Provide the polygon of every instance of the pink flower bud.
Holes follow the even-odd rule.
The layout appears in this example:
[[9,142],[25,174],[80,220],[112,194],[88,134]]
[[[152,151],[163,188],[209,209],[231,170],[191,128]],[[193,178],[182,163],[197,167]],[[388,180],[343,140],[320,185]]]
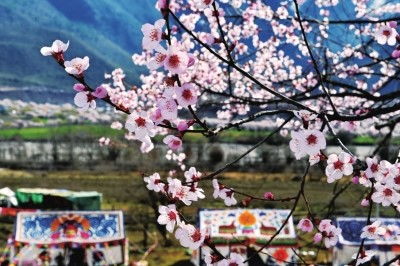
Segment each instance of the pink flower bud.
[[316,233],[313,238],[314,243],[319,243],[322,239],[322,234],[320,233]]
[[85,90],[85,85],[84,85],[80,83],[76,83],[75,85],[74,83],[73,89],[76,91],[80,92]]
[[189,57],[188,66],[189,67],[193,66],[195,63],[196,62],[195,57],[193,54],[189,53],[188,56]]
[[369,200],[365,199],[364,198],[361,202],[361,206],[365,207],[369,206]]
[[397,50],[397,49],[393,51],[391,55],[393,56],[391,57],[398,59],[396,58],[400,58],[400,50]]
[[95,92],[93,92],[93,95],[97,98],[105,98],[107,95],[107,89],[103,88],[105,87],[100,86],[96,88]]
[[167,8],[167,0],[158,0],[157,5],[159,9],[163,9]]
[[397,22],[395,21],[392,21],[388,22],[389,27],[394,28],[398,27],[397,26]]
[[208,34],[205,36],[205,40],[206,44],[211,45],[215,43],[215,38],[212,34]]
[[274,200],[274,194],[271,192],[265,192],[264,195],[264,199],[270,200]]
[[359,184],[359,177],[358,176],[354,176],[352,179],[352,182],[355,184]]
[[187,122],[185,121],[180,121],[177,126],[177,129],[182,132],[182,131],[186,131],[189,127]]

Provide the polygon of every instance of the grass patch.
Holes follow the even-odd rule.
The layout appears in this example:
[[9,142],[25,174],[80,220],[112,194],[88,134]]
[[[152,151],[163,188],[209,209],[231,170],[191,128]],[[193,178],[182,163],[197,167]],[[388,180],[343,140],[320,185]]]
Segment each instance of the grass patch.
[[353,139],[353,143],[355,144],[368,145],[372,145],[377,143],[377,138],[375,138],[371,136],[367,136],[363,135],[365,136],[357,136]]
[[96,125],[63,125],[51,127],[42,127],[20,128],[8,128],[0,130],[0,139],[7,140],[15,139],[30,140],[60,139],[67,138],[77,137],[84,138],[99,138],[103,136],[112,137],[122,137],[123,133],[122,131],[115,130],[106,125]]
[[[0,140],[10,140],[14,139],[31,140],[46,140],[50,139],[67,140],[74,138],[97,139],[103,136],[122,140],[126,130],[114,130],[107,125],[91,124],[85,124],[83,125],[68,125],[22,128],[6,128],[0,129]],[[202,134],[194,133],[185,133],[183,140],[187,143],[199,143],[216,142],[225,143],[252,144],[256,143],[270,134],[270,130],[245,130],[232,129],[222,132],[216,136],[206,138]],[[339,136],[346,145],[373,145],[379,142],[382,137],[366,136],[368,135],[355,136],[343,133]],[[270,141],[276,145],[284,144],[289,142],[290,137],[285,137],[275,134]],[[327,136],[328,145],[336,145],[336,140],[329,136]],[[161,143],[165,136],[157,135],[153,140],[157,143]],[[397,137],[392,139],[392,144],[400,145],[400,138]]]

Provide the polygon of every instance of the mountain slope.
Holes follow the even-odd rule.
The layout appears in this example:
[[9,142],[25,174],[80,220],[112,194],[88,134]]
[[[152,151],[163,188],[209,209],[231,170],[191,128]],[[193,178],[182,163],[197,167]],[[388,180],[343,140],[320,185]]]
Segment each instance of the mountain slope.
[[104,73],[112,70],[117,67],[122,67],[127,72],[129,81],[137,84],[139,75],[143,70],[133,65],[131,61],[131,54],[141,50],[141,37],[140,28],[143,23],[153,21],[159,17],[153,1],[120,0],[116,1],[110,0],[17,0],[1,0],[0,8],[0,85],[17,86],[42,86],[60,89],[69,89],[73,81],[64,74],[62,69],[49,59],[44,57],[38,52],[43,45],[49,45],[55,39],[71,42],[66,58],[88,55],[91,60],[91,65],[87,73],[89,82],[99,83],[103,81]]

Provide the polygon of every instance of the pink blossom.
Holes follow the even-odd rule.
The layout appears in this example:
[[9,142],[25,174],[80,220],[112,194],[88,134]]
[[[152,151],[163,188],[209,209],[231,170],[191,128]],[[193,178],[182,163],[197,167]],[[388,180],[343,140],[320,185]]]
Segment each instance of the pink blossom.
[[302,131],[292,131],[291,135],[292,138],[289,144],[291,151],[294,152],[296,159],[299,159],[307,155],[313,156],[314,155],[319,154],[321,149],[326,149],[326,142],[325,137],[321,131],[315,130],[304,130]]
[[197,91],[193,84],[191,83],[186,83],[181,86],[176,88],[176,93],[178,104],[183,107],[187,107],[190,105],[195,105],[197,101]]
[[83,92],[79,92],[75,95],[74,100],[75,105],[76,105],[83,110],[94,109],[96,108],[96,103],[95,101],[96,97],[94,97],[91,93],[86,91],[81,91]]
[[208,45],[213,45],[216,41],[215,37],[211,34],[207,33],[204,38],[205,43]]
[[386,186],[379,183],[378,182],[375,186],[375,192],[371,195],[372,200],[376,203],[381,203],[383,207],[384,206],[390,206],[391,204],[395,205],[399,202],[400,198],[400,194],[391,188]]
[[[332,226],[331,220],[327,219],[323,219],[320,223],[318,227],[319,230],[322,234],[324,240],[324,244],[326,248],[329,248],[336,245],[339,235],[340,235],[342,230],[333,225]],[[316,236],[315,234],[314,239]]]
[[155,70],[164,65],[164,64],[166,57],[166,51],[161,51],[163,52],[158,52],[147,62],[147,66],[149,69],[150,70]]
[[[355,266],[362,265],[370,261],[376,254],[375,252],[371,250],[365,251],[366,250],[361,250],[359,254],[357,251],[354,255],[353,253],[352,259],[356,260],[355,265]],[[357,257],[358,255],[358,259]]]
[[196,8],[202,10],[203,10],[211,5],[214,1],[215,0],[191,0],[191,1],[195,7]]
[[212,181],[213,189],[214,189],[213,196],[215,199],[219,197],[220,192],[223,188],[223,186],[219,183],[217,179],[213,179]]
[[112,122],[114,123],[111,123],[110,127],[113,129],[120,130],[124,127],[123,126],[120,122],[116,121]]
[[42,47],[40,51],[43,56],[58,55],[63,53],[68,49],[69,45],[69,40],[67,43],[63,43],[63,42],[59,40],[55,40],[52,45],[53,46],[47,47]]
[[199,248],[203,243],[206,235],[204,230],[199,230],[201,229],[196,228],[192,225],[188,224],[184,224],[182,223],[175,233],[175,236],[182,246],[188,248],[192,250],[195,250]]
[[376,39],[379,44],[383,45],[387,44],[392,46],[396,44],[397,41],[396,40],[397,33],[395,29],[390,27],[391,26],[384,25],[380,27],[379,28],[376,33],[375,36]]
[[296,114],[294,115],[304,121],[308,122],[316,119],[317,118],[317,114],[312,113],[306,110],[302,110],[298,111],[295,111],[292,113]]
[[196,193],[192,191],[190,187],[182,184],[182,183],[179,179],[173,178],[169,178],[167,179],[168,185],[168,193],[170,193],[171,197],[182,202],[187,205],[191,205],[192,201],[194,201],[198,200],[198,197]]
[[365,170],[365,174],[367,178],[375,178],[379,170],[379,165],[378,161],[376,157],[372,158],[367,157],[366,160],[367,165],[367,169]]
[[138,139],[142,142],[140,148],[140,149],[142,153],[147,153],[151,151],[154,147],[154,145],[151,140],[149,136],[145,136],[144,138]]
[[212,182],[214,190],[213,195],[214,199],[219,198],[223,199],[226,206],[230,206],[235,205],[237,204],[237,200],[234,197],[234,191],[228,188],[226,188],[219,183],[217,179],[213,179]]
[[153,122],[157,125],[161,124],[164,119],[161,113],[161,111],[158,107],[156,110],[151,113],[150,117]]
[[159,174],[158,173],[154,173],[153,175],[146,177],[144,177],[144,182],[148,184],[146,185],[147,189],[152,191],[159,192],[164,190],[165,184],[161,182],[161,178]]
[[224,204],[227,206],[232,206],[237,204],[237,200],[234,197],[234,191],[230,189],[224,189],[220,191],[220,198],[224,200]]
[[361,206],[365,207],[369,206],[370,203],[369,200],[364,198],[361,202],[361,204],[360,202]]
[[181,139],[177,137],[172,135],[167,135],[163,140],[164,143],[168,145],[169,148],[175,151],[181,148],[182,146],[182,141]]
[[164,119],[172,121],[177,119],[178,111],[178,107],[175,100],[171,98],[161,98],[157,101],[157,105],[160,110],[161,114]]
[[197,171],[195,167],[190,167],[189,170],[184,173],[184,175],[187,183],[188,182],[197,182],[201,179],[202,173]]
[[88,69],[89,65],[89,57],[85,56],[84,58],[78,58],[80,57],[75,58],[70,61],[66,61],[64,62],[65,70],[68,73],[72,75],[79,75],[83,74],[84,71]]
[[109,145],[111,140],[109,139],[111,138],[101,137],[99,140],[99,145],[102,146],[107,146]]
[[201,178],[202,173],[198,172],[195,167],[190,167],[188,171],[184,172],[185,180],[187,183],[191,183],[190,191],[196,195],[196,200],[205,198],[204,191],[204,190],[198,187],[198,183]]
[[175,225],[180,224],[180,218],[175,205],[171,204],[172,205],[164,206],[159,206],[158,210],[160,214],[157,220],[158,223],[162,225],[166,225],[166,228],[168,232],[172,233],[175,228]]
[[385,234],[385,230],[382,226],[381,228],[381,223],[380,221],[376,221],[370,225],[364,226],[362,230],[362,232],[360,236],[362,238],[374,239],[378,239],[384,235]]
[[385,160],[381,160],[379,164],[377,173],[375,175],[376,180],[382,184],[390,183],[393,179],[396,174],[397,176],[398,171],[399,170],[395,167],[389,162]]
[[331,183],[342,178],[344,174],[345,175],[351,175],[353,172],[353,167],[352,163],[353,163],[352,157],[348,153],[342,152],[338,155],[334,154],[329,155],[327,162],[328,164],[325,170],[325,174],[327,175],[327,183]]
[[150,119],[148,116],[147,112],[133,112],[133,113],[129,115],[127,120],[125,124],[125,128],[130,132],[134,132],[136,137],[140,140],[141,140],[147,136],[151,137],[155,135],[155,128],[154,124]]
[[306,218],[304,218],[300,220],[297,226],[298,229],[304,232],[311,232],[313,229],[313,225],[310,219]]
[[390,21],[389,23],[388,21],[388,26],[392,28],[396,28],[397,26],[397,21]]
[[143,25],[141,29],[142,32],[144,36],[142,42],[143,49],[149,50],[151,51],[158,46],[162,38],[162,29],[165,23],[165,19],[160,19],[156,21],[154,25],[148,23]]
[[244,266],[245,264],[244,262],[245,260],[240,254],[232,252],[231,254],[230,252],[229,258],[225,259],[222,260],[218,262],[218,266],[233,266],[231,265],[238,266]]
[[387,181],[386,184],[390,187],[394,188],[396,190],[400,190],[400,172],[399,165],[397,164],[390,169],[390,173],[389,178],[385,181]]
[[360,174],[358,181],[359,183],[360,184],[366,187],[371,187],[372,183],[368,177],[367,176],[365,172],[366,171],[361,171]]
[[400,233],[400,229],[397,225],[393,224],[388,224],[390,225],[386,225],[384,234],[383,235],[383,240],[385,241],[397,239]]
[[187,53],[179,49],[179,45],[178,47],[174,46],[170,46],[166,52],[166,56],[164,61],[164,65],[165,69],[169,71],[173,74],[181,74],[185,72],[188,66],[189,62],[189,57]]
[[311,155],[309,157],[309,162],[311,166],[316,164],[320,162],[321,158],[324,158],[322,154],[318,153],[319,154]]

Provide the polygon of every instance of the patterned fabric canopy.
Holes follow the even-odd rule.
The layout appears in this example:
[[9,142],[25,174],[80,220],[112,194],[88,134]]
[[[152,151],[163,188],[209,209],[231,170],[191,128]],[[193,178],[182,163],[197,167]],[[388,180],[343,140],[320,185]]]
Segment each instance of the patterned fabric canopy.
[[51,211],[47,212],[35,212],[37,213],[22,212],[18,213],[17,218],[15,232],[15,240],[21,242],[36,244],[82,243],[96,243],[109,242],[124,239],[123,215],[121,211],[90,211],[58,212]]
[[[206,229],[212,238],[227,239],[231,239],[235,240],[239,239],[248,238],[262,240],[268,240],[271,236],[277,232],[289,214],[291,210],[261,209],[238,209],[208,210],[206,209],[199,212],[199,221],[201,229]],[[296,237],[292,217],[290,217],[288,223],[278,235],[276,239],[284,244],[285,241],[293,243],[293,241]]]
[[[361,242],[360,236],[362,229],[367,223],[367,219],[364,217],[338,217],[336,221],[338,227],[342,229],[342,233],[339,239],[339,244],[346,245],[359,245]],[[400,239],[386,240],[387,241],[366,239],[365,244],[368,245],[400,245]],[[379,220],[383,224],[387,225],[391,224],[395,225],[400,226],[400,219],[386,218],[379,218]],[[371,220],[373,223],[376,219],[372,218]]]

